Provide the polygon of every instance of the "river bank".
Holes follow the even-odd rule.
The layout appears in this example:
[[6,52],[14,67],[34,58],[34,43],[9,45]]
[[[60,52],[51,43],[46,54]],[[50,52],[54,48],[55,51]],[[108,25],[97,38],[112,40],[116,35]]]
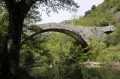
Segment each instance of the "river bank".
[[120,68],[120,62],[83,62],[79,64],[83,65],[81,66],[92,67],[116,67]]

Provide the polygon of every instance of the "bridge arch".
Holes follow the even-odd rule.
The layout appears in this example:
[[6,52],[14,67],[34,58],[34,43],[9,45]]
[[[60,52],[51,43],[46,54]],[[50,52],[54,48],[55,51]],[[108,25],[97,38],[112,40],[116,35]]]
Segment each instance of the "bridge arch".
[[46,32],[58,32],[66,34],[72,37],[80,43],[83,48],[86,48],[88,45],[86,41],[78,34],[76,32],[64,29],[56,28],[50,28],[46,29],[41,29],[38,31],[34,33],[29,36],[23,41],[22,40],[21,47],[24,43],[25,42],[31,38],[39,34]]

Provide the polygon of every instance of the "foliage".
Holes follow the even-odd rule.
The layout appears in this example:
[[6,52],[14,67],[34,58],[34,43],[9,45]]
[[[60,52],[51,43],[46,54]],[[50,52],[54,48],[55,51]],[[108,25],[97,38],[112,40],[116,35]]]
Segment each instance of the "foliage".
[[1,38],[0,43],[0,52],[2,47],[3,47],[4,42],[5,38],[4,40],[7,30],[8,24],[8,11],[7,13],[5,6],[4,8],[4,4],[1,0],[0,3],[0,40]]
[[[120,38],[120,27],[119,16],[120,6],[119,8],[120,4],[120,0],[105,0],[103,3],[98,6],[93,10],[91,10],[89,14],[87,15],[88,16],[80,17],[74,21],[74,24],[78,25],[89,26],[102,26],[115,25],[117,29],[114,33],[107,35],[107,36],[104,40],[107,45],[106,45],[103,43],[97,40],[93,40],[89,45],[88,48],[90,49],[87,54],[84,54],[85,58],[86,59],[90,61],[100,61],[105,62],[110,61],[108,62],[113,61],[119,61],[119,48],[120,40],[119,42]],[[109,51],[110,48],[110,50],[113,49],[118,51]]]
[[[21,53],[21,63],[20,63],[23,67],[24,65],[27,66],[32,66],[36,60],[38,60],[40,57],[42,61],[39,62],[41,63],[45,62],[46,63],[50,63],[52,59],[51,55],[47,52],[49,51],[45,49],[41,49],[39,50],[40,47],[42,47],[40,48],[44,47],[39,45],[41,44],[34,45],[33,48],[32,46],[34,43],[34,39],[32,39],[32,42],[29,41],[30,44],[33,44],[31,45],[26,44],[26,45],[22,47],[24,48],[23,51],[25,53]],[[54,1],[50,0],[40,0],[40,3],[38,1],[39,6],[41,3],[41,5],[45,6],[48,12],[52,10],[55,11],[57,11],[59,9],[64,9],[72,11],[74,10],[75,11],[78,6],[77,5],[74,1],[75,0],[64,0],[60,1],[58,0]],[[31,23],[32,23],[39,20],[38,15],[37,17],[38,11],[35,10],[38,8],[38,4],[36,7],[37,2],[32,8],[30,12],[29,11],[27,18],[29,19],[26,19],[28,21],[24,23],[26,24]],[[7,9],[9,9],[9,13],[10,12],[13,12],[11,11],[10,10],[13,10],[10,8],[15,8],[13,7],[15,6],[11,7],[8,5],[11,4],[12,2],[10,3],[10,1],[7,2],[6,0]],[[13,32],[14,35],[19,34],[17,35],[18,37],[19,39],[20,37],[18,35],[22,35],[14,32],[17,32],[17,31],[12,30],[12,31],[9,31],[8,33],[9,36],[11,32],[13,31]],[[28,5],[24,8],[28,8],[24,10],[30,10],[29,9],[30,6],[31,8],[31,3],[30,4],[29,6],[29,2],[30,1],[30,2],[33,0],[29,0],[28,2],[27,3]],[[23,18],[21,15],[21,19],[22,17],[24,20],[24,11],[23,13],[24,9],[23,11],[20,10],[20,15],[23,14]],[[15,5],[20,2],[20,1],[16,0],[15,1],[12,5]],[[12,25],[14,25],[14,23],[12,21],[14,20],[12,19],[14,18],[10,17],[8,18],[12,20],[9,22],[12,22],[13,23]],[[18,7],[18,10],[22,8],[24,7],[21,6],[19,6],[14,9],[17,9]],[[11,47],[13,47],[13,50],[14,50],[14,47],[18,47],[20,46],[14,46],[9,47],[12,49]],[[25,2],[27,1],[21,0],[21,1],[22,2],[20,3]],[[20,31],[20,29],[14,26],[12,27],[19,29]],[[39,42],[38,39],[37,41],[35,37],[35,43],[36,41]],[[9,29],[8,27],[9,30],[12,29],[14,29],[10,27]],[[12,61],[12,55],[11,58],[10,62],[12,62],[11,59]],[[15,64],[17,63],[13,61],[14,65]],[[16,22],[15,25],[18,22],[16,21],[13,21],[15,22]],[[16,14],[16,16],[18,16],[19,18],[19,15]],[[17,56],[16,59],[13,60],[17,60]],[[12,39],[11,35],[10,38]],[[6,61],[5,61],[5,62],[10,63]],[[27,11],[25,12],[26,14],[27,12]],[[13,14],[14,17],[15,14]],[[11,51],[11,52],[15,52],[13,51]],[[16,40],[19,41],[21,40]],[[35,53],[37,52],[38,54]],[[10,23],[8,23],[10,24],[12,23]],[[22,25],[21,23],[20,25]],[[16,45],[16,43],[14,44]],[[41,46],[39,47],[37,46]],[[5,53],[7,53],[6,51]],[[9,41],[9,38],[8,39]],[[7,48],[6,49],[7,51]],[[29,49],[26,49],[27,48]],[[35,50],[32,50],[33,49]],[[19,55],[19,52],[18,53]],[[18,62],[19,64],[19,61]]]
[[114,17],[113,13],[109,12],[109,10],[107,10],[102,13],[95,11],[98,9],[96,9],[93,11],[88,15],[84,17],[79,17],[78,19],[74,21],[74,24],[78,25],[87,26],[106,26],[112,24],[114,24],[115,23],[114,18]]
[[92,10],[96,9],[96,5],[92,5],[91,10],[94,11]]
[[32,67],[37,66],[45,64],[48,64],[52,61],[51,56],[49,53],[50,52],[46,49],[44,44],[47,40],[47,36],[45,35],[39,35],[37,36],[32,38],[25,43],[22,47],[20,56],[21,62],[20,61],[22,67],[23,66],[27,66],[27,67],[31,66],[29,67],[34,66]]
[[69,55],[70,50],[69,50],[72,45],[72,43],[71,43],[74,39],[64,34],[58,33],[51,33],[51,34],[48,39],[48,40],[45,45],[48,50],[49,50],[51,55],[52,55],[54,59],[53,60],[53,64],[57,63],[64,62],[66,57]]
[[0,43],[0,52],[2,47],[3,49],[3,45],[4,43],[7,30],[8,22],[8,13],[5,11],[3,11],[0,16],[0,40],[1,38]]
[[107,1],[105,0],[103,3],[98,6],[93,10],[92,9],[90,13],[89,14],[89,15],[83,17],[79,17],[77,20],[76,19],[74,24],[78,25],[89,26],[105,26],[113,24],[117,23],[116,22],[115,19],[116,21],[115,16],[115,14],[120,11],[120,6],[119,8],[120,4],[119,5],[120,1],[118,0],[111,0]]
[[38,5],[37,3],[33,5],[30,10],[26,16],[24,23],[24,24],[28,26],[29,25],[34,24],[40,21],[41,21],[41,15],[39,9],[39,5],[38,7],[39,3]]
[[120,60],[120,45],[119,44],[115,46],[109,46],[111,47],[104,49],[106,50],[102,50],[100,55],[98,56],[97,60],[103,62],[119,62]]
[[79,57],[81,56],[81,53],[83,53],[81,46],[80,44],[79,46],[79,42],[76,41],[72,38],[64,34],[60,33],[56,33],[52,32],[54,33],[47,33],[43,34],[48,36],[44,39],[41,39],[45,36],[42,35],[42,38],[41,36],[37,36],[37,37],[31,39],[31,41],[29,41],[24,45],[22,49],[21,54],[23,54],[21,59],[22,59],[22,62],[25,62],[26,55],[29,54],[30,54],[31,51],[32,54],[32,60],[36,61],[32,63],[35,65],[38,64],[38,66],[41,65],[46,64],[44,63],[49,64],[56,64],[60,63],[69,64],[77,63],[83,58]]
[[104,43],[96,39],[95,39],[91,42],[90,42],[89,46],[86,48],[90,49],[87,54],[87,59],[90,61],[96,61],[97,57],[102,53],[102,50],[104,50],[106,46]]
[[116,45],[120,43],[120,27],[117,27],[117,30],[113,33],[109,35],[105,38],[105,42],[106,40],[109,44],[113,45]]
[[[0,69],[1,67],[1,60],[2,56],[1,58],[2,55],[1,51],[2,53],[3,49],[5,43],[5,39],[6,41],[5,37],[7,33],[8,19],[8,12],[7,14],[6,10],[2,10],[2,12],[0,14]],[[0,10],[2,8],[4,8],[0,6]]]
[[[1,52],[3,51],[3,47],[5,42],[5,37],[7,29],[8,21],[8,14],[3,6],[2,2],[3,3],[1,0],[0,1],[0,69],[1,71],[1,63],[2,53]],[[1,73],[2,72],[0,72],[0,73]]]
[[77,8],[79,8],[78,4],[73,1],[75,0],[61,0],[63,1],[59,0],[54,0],[56,1],[50,0],[35,0],[36,3],[31,6],[31,8],[26,17],[24,23],[25,24],[29,25],[34,24],[42,20],[41,15],[43,14],[39,11],[44,11],[49,15],[52,11],[55,12],[59,12],[57,11],[62,9],[65,10],[72,11],[76,12],[77,10]]
[[73,43],[69,50],[70,50],[68,55],[65,60],[65,64],[75,64],[76,62],[76,64],[80,62],[81,61],[85,61],[83,57],[83,50],[81,46],[78,41],[74,41],[71,43]]
[[[29,40],[22,46],[20,54],[20,66],[23,67],[29,67],[31,68],[40,66],[40,70],[36,69],[30,72],[30,74],[36,78],[55,79],[58,77],[62,79],[71,78],[75,78],[77,79],[76,76],[79,73],[84,73],[84,74],[83,76],[81,75],[78,76],[78,78],[82,78],[79,76],[85,77],[83,78],[89,79],[90,75],[85,75],[87,72],[88,74],[89,70],[83,70],[79,69],[79,66],[75,66],[71,69],[72,68],[65,65],[69,65],[78,64],[79,62],[90,61],[110,62],[112,61],[115,62],[120,61],[120,44],[120,31],[119,27],[120,27],[120,26],[117,27],[117,31],[107,36],[105,40],[106,41],[110,44],[110,47],[106,47],[106,45],[102,42],[96,39],[90,42],[87,48],[85,48],[90,50],[86,53],[83,53],[83,50],[77,41],[76,41],[72,38],[66,35],[61,33],[57,33],[51,32],[38,35],[34,37]],[[78,17],[80,18],[76,20],[73,22],[77,25],[94,26],[105,26],[113,24],[116,24],[114,12],[116,12],[120,10],[118,2],[120,1],[118,0],[114,0],[116,2],[112,3],[110,2],[113,1],[113,0],[108,0],[110,1],[105,0],[103,4],[102,4],[97,7],[93,6],[91,11],[88,15],[83,17]],[[5,10],[0,8],[0,53],[2,50],[4,41],[5,41],[4,37],[6,34],[8,23],[8,14]],[[37,12],[39,6],[38,5],[34,5],[29,13],[26,18],[25,23],[26,25],[30,23],[33,23],[40,20],[39,14],[38,11]],[[49,0],[47,0],[47,4],[43,3],[44,7],[46,4],[48,13],[53,9],[55,11],[57,11],[57,7],[58,9],[65,8],[63,7],[67,4],[71,5],[75,4],[77,8],[77,6],[74,2],[69,4],[69,1],[67,3],[67,0],[61,0],[64,2],[65,1],[66,4],[64,5],[62,6],[63,3],[62,3],[59,5],[56,4],[62,1],[56,0],[59,2],[53,2],[49,4]],[[35,27],[31,27],[32,30],[36,32],[38,29]],[[55,69],[50,68],[55,65],[59,66]],[[111,8],[114,8],[115,6],[115,11],[113,12],[110,11]],[[67,5],[66,8],[68,8],[70,9]],[[43,67],[43,66],[47,66],[48,67]],[[50,5],[54,5],[52,6],[54,7],[50,6]],[[92,74],[96,74],[94,73],[92,72]],[[56,75],[53,76],[53,73],[54,74]],[[71,76],[71,74],[73,75],[75,76]],[[53,6],[55,5],[57,5],[57,6]],[[99,71],[96,72],[99,73]],[[57,71],[58,73],[55,72]],[[0,5],[1,7],[1,3]],[[62,74],[62,78],[61,76]]]

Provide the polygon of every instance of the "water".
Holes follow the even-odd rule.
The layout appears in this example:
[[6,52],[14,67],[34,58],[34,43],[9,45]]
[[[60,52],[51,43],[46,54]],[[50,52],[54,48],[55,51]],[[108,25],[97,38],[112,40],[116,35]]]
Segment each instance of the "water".
[[91,68],[83,67],[76,65],[66,65],[68,66],[64,65],[58,65],[60,66],[46,67],[42,67],[36,68],[29,70],[29,74],[33,77],[35,78],[33,79],[120,79],[120,69],[118,68],[111,68],[99,67]]

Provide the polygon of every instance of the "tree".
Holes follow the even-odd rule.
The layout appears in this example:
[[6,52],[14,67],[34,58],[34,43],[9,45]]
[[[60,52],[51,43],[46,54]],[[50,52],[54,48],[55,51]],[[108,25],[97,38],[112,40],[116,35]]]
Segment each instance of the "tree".
[[96,9],[96,5],[92,5],[91,10],[94,11],[92,10]]
[[5,43],[3,52],[2,57],[3,57],[2,60],[2,73],[0,77],[1,77],[0,79],[18,79],[17,76],[18,76],[17,72],[19,68],[19,53],[20,49],[21,37],[23,26],[23,24],[25,17],[32,6],[33,4],[38,3],[42,5],[47,6],[45,7],[49,9],[47,10],[52,10],[57,11],[57,9],[66,9],[64,8],[71,10],[75,10],[72,8],[76,8],[78,7],[76,3],[75,4],[74,0],[4,0],[4,1],[6,5],[7,10],[9,14],[9,20],[8,33],[6,37],[6,41]]
[[[3,8],[0,2],[0,70],[1,70],[1,61],[2,55],[1,55],[3,50],[3,46],[5,41],[3,40],[5,40],[4,36],[5,36],[7,32],[8,20],[7,16],[8,18],[8,12],[7,14],[6,9]],[[0,72],[1,72],[1,71],[0,71]]]

